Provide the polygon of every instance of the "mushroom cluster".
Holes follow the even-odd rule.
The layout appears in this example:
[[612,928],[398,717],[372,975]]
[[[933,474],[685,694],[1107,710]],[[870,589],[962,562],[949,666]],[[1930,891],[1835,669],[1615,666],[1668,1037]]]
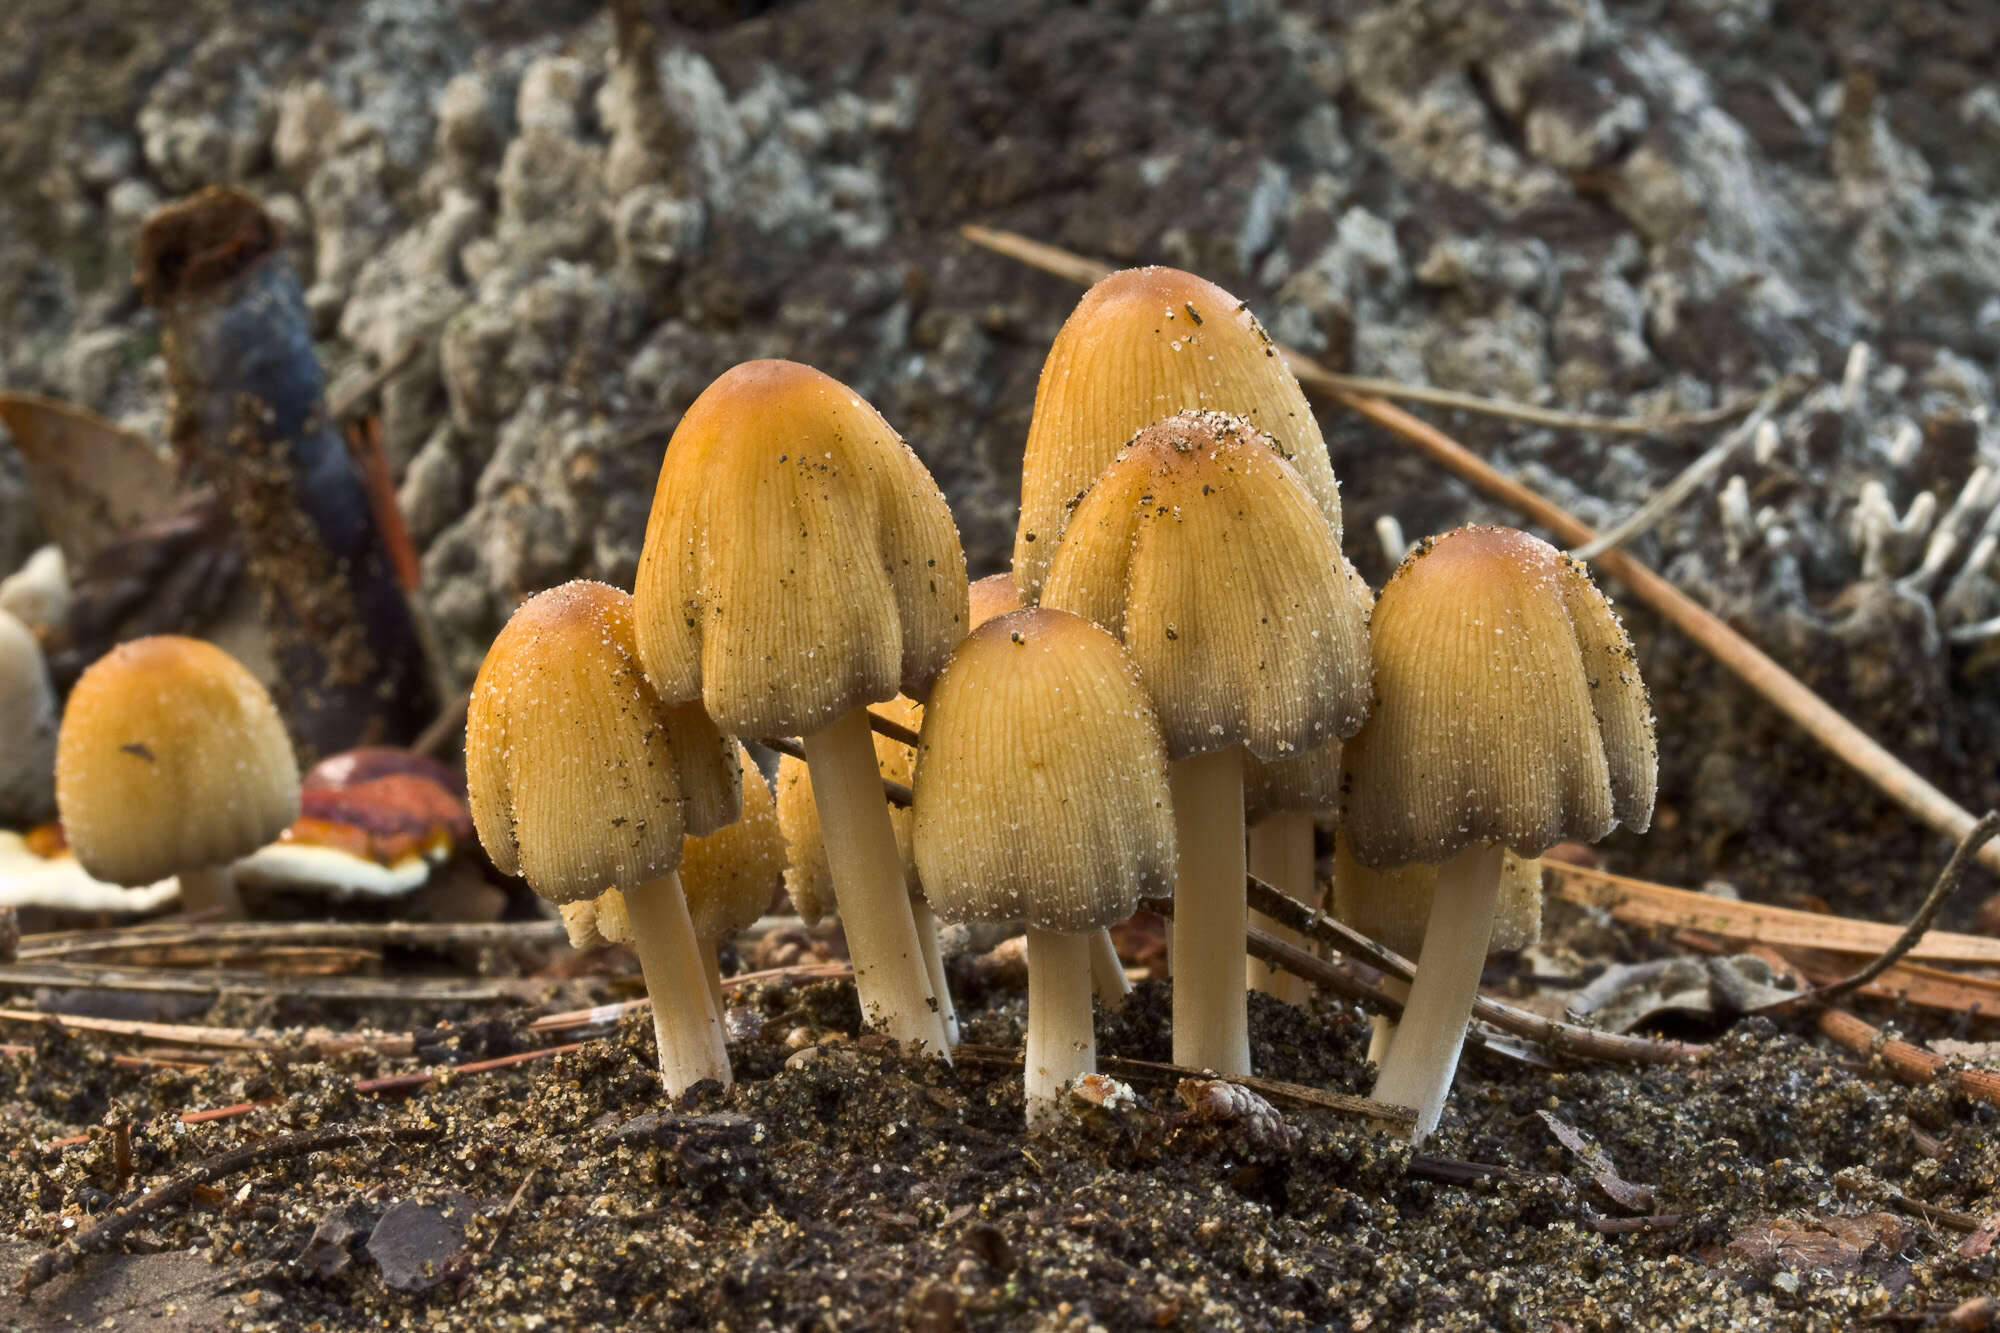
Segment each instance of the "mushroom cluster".
[[[1283,358],[1243,303],[1195,276],[1157,267],[1112,274],[1084,296],[1048,353],[1028,435],[1013,570],[970,586],[950,509],[915,454],[866,400],[820,371],[786,361],[753,361],[724,373],[697,398],[674,431],[662,463],[633,594],[577,583],[527,601],[493,647],[476,686],[468,743],[473,815],[494,860],[558,902],[578,944],[630,939],[642,957],[668,1089],[729,1076],[715,992],[714,942],[766,906],[779,871],[803,917],[839,909],[865,1021],[916,1051],[949,1060],[957,1028],[933,918],[1024,924],[1030,977],[1025,1097],[1032,1126],[1060,1119],[1064,1086],[1093,1069],[1092,995],[1115,1004],[1126,982],[1105,933],[1147,894],[1173,893],[1173,1045],[1176,1062],[1233,1076],[1251,1073],[1247,989],[1280,985],[1245,959],[1249,874],[1317,905],[1322,830],[1336,830],[1336,909],[1420,960],[1400,1031],[1382,1033],[1380,1097],[1419,1108],[1419,1138],[1437,1122],[1486,952],[1531,942],[1539,923],[1536,856],[1552,842],[1646,824],[1652,800],[1653,725],[1624,632],[1581,568],[1525,533],[1472,527],[1429,542],[1376,598],[1342,554],[1339,492],[1323,436]],[[724,736],[784,747],[774,796],[748,755]]]

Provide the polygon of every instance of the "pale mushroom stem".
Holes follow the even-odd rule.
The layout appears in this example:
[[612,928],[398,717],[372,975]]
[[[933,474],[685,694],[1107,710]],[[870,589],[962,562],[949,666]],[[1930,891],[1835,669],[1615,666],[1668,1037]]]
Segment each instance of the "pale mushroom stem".
[[802,737],[815,804],[819,812],[831,876],[854,966],[856,985],[864,1016],[870,1025],[905,1043],[949,1060],[949,1044],[938,1001],[932,991],[877,764],[866,709],[856,708],[821,730]]
[[1026,932],[1029,997],[1024,1076],[1028,1127],[1037,1130],[1049,1127],[1061,1120],[1063,1091],[1073,1080],[1096,1071],[1089,936],[1049,932],[1030,927]]
[[1403,1016],[1372,1094],[1378,1100],[1417,1109],[1418,1117],[1411,1139],[1419,1146],[1435,1128],[1452,1083],[1491,938],[1496,911],[1503,852],[1498,844],[1479,844],[1460,851],[1440,866],[1423,946]]
[[733,1081],[720,1020],[706,978],[712,955],[695,935],[677,873],[671,872],[624,892],[634,951],[640,962],[651,1005],[664,1085],[669,1097],[677,1097],[696,1082],[713,1078],[727,1088]]
[[178,876],[181,904],[185,912],[202,914],[215,919],[232,921],[243,920],[245,916],[241,899],[236,886],[233,868],[230,864],[182,872]]
[[1101,928],[1088,935],[1093,990],[1096,999],[1109,1011],[1120,1009],[1132,990],[1132,985],[1107,928]]
[[932,991],[936,998],[948,1041],[955,1046],[961,1038],[960,1024],[950,993],[935,917],[926,900],[915,895],[911,901],[913,919]]
[[[1309,812],[1281,811],[1251,826],[1248,837],[1248,864],[1250,873],[1302,904],[1318,907],[1313,817]],[[1245,957],[1246,984],[1297,1006],[1306,1002],[1310,991],[1302,980],[1258,959]],[[1258,912],[1249,919],[1256,928],[1310,952],[1311,941]]]
[[[1371,1032],[1368,1060],[1380,1068],[1386,1064],[1387,1056],[1395,1039],[1398,1027],[1397,1020],[1383,1014],[1375,1014],[1370,1016]],[[1391,998],[1407,1005],[1410,992],[1410,984],[1402,979],[1384,974],[1378,982],[1379,989]]]
[[726,1001],[723,994],[719,954],[723,942],[720,938],[700,940],[700,951],[711,1001],[718,1016],[726,1012]]
[[1180,857],[1174,899],[1172,1032],[1174,1063],[1187,1067],[1212,1070],[1225,1077],[1251,1074],[1244,967],[1247,915],[1241,746],[1231,745],[1222,750],[1173,761],[1169,769]]

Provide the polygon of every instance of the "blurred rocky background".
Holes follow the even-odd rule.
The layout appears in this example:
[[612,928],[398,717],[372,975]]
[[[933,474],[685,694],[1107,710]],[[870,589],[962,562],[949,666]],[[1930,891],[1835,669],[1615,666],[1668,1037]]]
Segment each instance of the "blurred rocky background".
[[[167,409],[157,326],[129,282],[133,229],[158,204],[210,182],[243,184],[283,222],[335,389],[401,361],[380,398],[383,435],[451,659],[464,680],[518,598],[572,575],[630,585],[659,458],[679,413],[712,376],[744,357],[780,355],[815,363],[863,392],[904,432],[953,500],[975,576],[1002,566],[1011,543],[1015,479],[1042,354],[1078,293],[965,244],[960,223],[1007,226],[1097,257],[1188,266],[1246,297],[1278,336],[1347,370],[1618,417],[1695,410],[1775,390],[1770,423],[1634,548],[1974,810],[2000,800],[2000,567],[1995,407],[2000,331],[2000,8],[1975,0],[1572,0],[1110,4],[671,0],[304,0],[11,0],[0,22],[0,387],[53,394],[158,435]],[[1726,878],[1759,897],[1901,913],[1942,849],[1697,652],[1627,603],[1663,723],[1663,803],[1656,832],[1607,844],[1614,867],[1689,883]],[[1670,438],[1585,435],[1420,409],[1590,522],[1615,522],[1728,432]],[[1471,519],[1512,520],[1393,442],[1328,411],[1325,423],[1347,499],[1350,555],[1378,586],[1392,567],[1373,526],[1389,514],[1413,537]],[[42,541],[12,451],[0,448],[0,572]]]

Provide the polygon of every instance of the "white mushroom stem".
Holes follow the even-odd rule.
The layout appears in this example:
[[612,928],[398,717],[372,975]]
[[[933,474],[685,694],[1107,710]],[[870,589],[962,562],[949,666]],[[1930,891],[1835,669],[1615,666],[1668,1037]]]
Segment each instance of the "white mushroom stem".
[[1028,1128],[1045,1129],[1061,1120],[1063,1090],[1076,1079],[1096,1071],[1089,937],[1046,932],[1032,927],[1026,930],[1029,1000],[1024,1081]]
[[1454,1076],[1487,953],[1496,913],[1503,852],[1498,844],[1480,844],[1462,850],[1440,866],[1423,946],[1404,1012],[1372,1096],[1381,1101],[1414,1108],[1419,1113],[1411,1141],[1419,1146],[1437,1125]]
[[[1313,815],[1302,811],[1281,811],[1251,826],[1248,837],[1248,866],[1250,874],[1280,890],[1295,901],[1316,908],[1318,901],[1314,845]],[[1258,959],[1245,957],[1245,983],[1292,1005],[1305,1004],[1310,991],[1302,980]],[[1310,952],[1311,941],[1258,912],[1249,919],[1256,928]]]
[[1251,1074],[1244,969],[1247,915],[1241,746],[1231,745],[1222,750],[1173,761],[1169,774],[1177,828],[1179,862],[1174,899],[1172,1033],[1174,1063],[1231,1077]]
[[1100,928],[1088,936],[1093,991],[1096,999],[1109,1011],[1120,1009],[1132,990],[1132,984],[1118,955],[1108,928]]
[[866,1022],[902,1042],[949,1060],[949,1043],[937,998],[933,994],[877,764],[866,709],[856,708],[821,730],[802,737],[815,804],[819,813],[830,871],[855,970],[856,987]]
[[712,955],[695,936],[677,873],[669,873],[628,890],[623,894],[633,937],[631,945],[640,962],[651,1005],[664,1085],[669,1097],[677,1097],[696,1082],[712,1078],[726,1087],[733,1082],[720,1019],[711,997],[706,975]]
[[[1379,1068],[1386,1064],[1387,1055],[1395,1039],[1398,1027],[1398,1021],[1383,1014],[1375,1014],[1370,1016],[1371,1040],[1367,1058]],[[1384,974],[1378,984],[1384,994],[1406,1005],[1409,999],[1410,983],[1400,978]]]
[[182,909],[190,913],[199,913],[215,919],[235,921],[244,919],[243,905],[236,886],[233,865],[224,865],[182,872],[178,876]]
[[937,921],[926,900],[918,895],[911,898],[912,913],[925,968],[932,991],[936,998],[948,1041],[955,1046],[961,1037],[959,1020],[951,997],[938,934]]

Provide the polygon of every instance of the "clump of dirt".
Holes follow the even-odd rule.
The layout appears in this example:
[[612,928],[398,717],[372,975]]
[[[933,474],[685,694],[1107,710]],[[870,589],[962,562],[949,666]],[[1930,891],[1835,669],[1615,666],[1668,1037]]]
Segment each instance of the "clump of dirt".
[[[997,992],[966,1014],[968,1053],[954,1066],[905,1059],[889,1042],[859,1033],[849,985],[753,986],[732,1005],[734,1088],[703,1084],[672,1105],[658,1091],[649,1023],[638,1013],[576,1051],[504,1070],[448,1075],[400,1100],[357,1093],[353,1081],[396,1067],[378,1056],[238,1058],[196,1073],[118,1067],[93,1043],[48,1030],[28,1056],[0,1061],[0,1103],[21,1135],[0,1173],[0,1224],[44,1249],[98,1220],[121,1189],[159,1183],[231,1148],[274,1136],[348,1126],[420,1128],[427,1137],[302,1153],[237,1174],[151,1215],[118,1249],[2,1311],[10,1320],[59,1316],[76,1285],[155,1250],[206,1256],[240,1326],[860,1328],[1658,1327],[1844,1327],[1885,1314],[1936,1315],[1993,1287],[1995,1256],[1913,1212],[1991,1208],[2000,1178],[1993,1112],[1933,1088],[1903,1089],[1755,1019],[1690,1065],[1539,1070],[1471,1052],[1443,1130],[1418,1157],[1366,1119],[1285,1105],[1282,1124],[1196,1110],[1169,1082],[1139,1081],[1137,1106],[1086,1109],[1054,1136],[1026,1136],[1018,1069],[984,1052],[1020,1045],[1020,997]],[[1353,1094],[1367,1090],[1365,1018],[1337,1001],[1297,1010],[1253,994],[1252,1029],[1258,1068],[1270,1077]],[[1150,982],[1100,1025],[1105,1055],[1162,1060],[1169,1046],[1167,987]],[[1593,1138],[1624,1180],[1652,1188],[1650,1222],[1638,1223],[1548,1131],[1544,1110]],[[231,1119],[184,1126],[180,1111],[263,1098],[272,1105]],[[116,1125],[130,1122],[131,1182],[119,1179]],[[463,1054],[494,1050],[490,1032]]]

